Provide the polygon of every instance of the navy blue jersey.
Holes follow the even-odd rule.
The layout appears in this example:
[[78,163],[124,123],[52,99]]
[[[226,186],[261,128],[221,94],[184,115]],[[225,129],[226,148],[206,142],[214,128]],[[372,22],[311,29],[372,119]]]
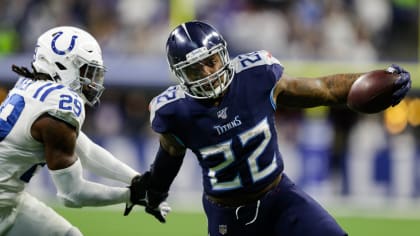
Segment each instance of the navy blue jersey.
[[153,130],[159,133],[171,133],[187,148],[194,152],[202,168],[204,190],[207,194],[220,197],[259,191],[274,180],[283,170],[283,162],[277,146],[277,137],[275,127],[275,105],[272,98],[272,89],[283,73],[283,66],[265,50],[241,55],[232,60],[235,69],[234,78],[227,92],[218,106],[202,100],[194,99],[185,94],[179,86],[173,86],[154,98],[151,104],[151,123]]

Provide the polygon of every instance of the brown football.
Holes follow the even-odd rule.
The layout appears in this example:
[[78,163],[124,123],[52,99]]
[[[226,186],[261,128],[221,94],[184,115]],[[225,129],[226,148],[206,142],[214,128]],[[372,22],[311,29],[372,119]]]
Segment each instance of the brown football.
[[358,78],[353,84],[351,88],[347,97],[347,104],[349,108],[355,111],[363,113],[376,113],[381,111],[389,107],[392,103],[392,95],[394,91],[394,84],[395,80],[399,78],[399,75],[390,72],[385,70],[374,70],[363,75]]

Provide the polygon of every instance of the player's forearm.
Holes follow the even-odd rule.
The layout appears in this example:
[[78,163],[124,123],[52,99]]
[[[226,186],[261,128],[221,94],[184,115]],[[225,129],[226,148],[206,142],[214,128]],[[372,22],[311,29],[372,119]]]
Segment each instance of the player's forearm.
[[289,107],[306,108],[325,105],[337,105],[344,104],[346,101],[347,95],[350,88],[353,83],[361,74],[339,74],[315,78],[282,78],[276,85],[274,92],[274,96],[276,96],[277,105],[282,106]]
[[53,181],[57,189],[57,195],[64,205],[68,207],[98,206],[111,205],[121,203],[125,203],[129,201],[130,191],[128,188],[122,187],[114,187],[88,181],[82,177],[82,167],[80,161],[78,160],[67,168],[58,170],[49,170]]
[[358,78],[365,73],[348,73],[346,74],[339,74],[322,77],[320,78],[323,82],[326,88],[325,91],[326,96],[325,97],[326,104],[322,105],[331,105],[346,104],[347,96],[352,85],[357,78]]
[[164,193],[168,192],[170,187],[172,183],[179,171],[181,167],[183,162],[183,158],[185,153],[181,156],[173,156],[161,146],[160,146],[153,164],[150,171],[151,173],[151,179],[150,188],[155,191],[159,192]]
[[76,153],[79,157],[83,165],[88,169],[94,173],[100,176],[130,184],[133,177],[139,174],[139,173],[124,163],[119,160],[106,150],[98,145],[92,142],[86,135],[81,132],[77,140]]

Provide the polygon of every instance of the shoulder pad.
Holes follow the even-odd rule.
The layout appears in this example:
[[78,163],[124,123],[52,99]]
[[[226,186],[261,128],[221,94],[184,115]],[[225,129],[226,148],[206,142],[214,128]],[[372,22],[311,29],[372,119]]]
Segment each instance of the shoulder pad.
[[82,98],[76,93],[66,87],[60,87],[55,84],[48,85],[48,83],[37,88],[32,98],[39,101],[38,106],[50,115],[67,123],[76,128],[78,133],[84,121],[85,115],[85,111],[84,102]]
[[154,97],[150,103],[149,107],[151,115],[151,122],[155,116],[155,112],[165,105],[172,103],[180,99],[181,99],[185,98],[185,94],[184,92],[179,85],[175,86],[171,86],[165,90],[165,91],[158,95],[158,96]]
[[74,113],[60,110],[51,110],[47,112],[47,113],[52,116],[67,123],[76,128],[76,129],[78,133],[81,127],[81,123],[82,121],[75,116]]
[[250,52],[252,53],[243,54],[239,55],[232,60],[233,64],[235,68],[235,72],[238,73],[244,70],[252,68],[257,66],[268,65],[277,64],[281,65],[281,63],[267,51],[263,50],[259,50],[261,51]]

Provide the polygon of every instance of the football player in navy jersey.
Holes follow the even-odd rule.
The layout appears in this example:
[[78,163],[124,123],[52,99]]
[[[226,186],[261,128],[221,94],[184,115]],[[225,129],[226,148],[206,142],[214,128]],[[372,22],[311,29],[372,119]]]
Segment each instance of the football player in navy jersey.
[[[0,235],[14,236],[29,235],[45,236],[49,235],[74,236],[83,235],[78,229],[52,209],[27,192],[25,188],[32,177],[40,167],[47,166],[57,191],[57,196],[67,207],[102,206],[122,203],[126,203],[126,215],[134,204],[145,205],[145,188],[142,176],[87,137],[81,130],[85,117],[85,104],[93,106],[98,102],[103,91],[104,74],[105,70],[100,46],[92,35],[77,27],[63,26],[53,28],[45,32],[38,39],[32,64],[33,72],[26,68],[13,65],[12,70],[21,76],[0,107]],[[92,182],[83,178],[83,169],[87,169],[101,176],[122,182],[124,186],[118,187]],[[153,210],[146,207],[148,212],[163,222],[170,208],[164,203]]]
[[[235,236],[255,235],[274,236],[286,235],[291,236],[314,235],[325,236],[346,234],[329,213],[314,200],[295,185],[284,172],[284,166],[277,139],[274,115],[278,106],[305,108],[323,105],[345,104],[347,95],[352,84],[361,74],[341,74],[315,78],[295,78],[286,75],[282,64],[268,52],[263,50],[240,55],[231,60],[227,50],[227,45],[221,34],[208,24],[196,20],[179,25],[170,33],[166,46],[167,56],[170,67],[177,77],[179,85],[170,87],[151,101],[151,126],[160,136],[160,146],[150,170],[146,175],[149,183],[147,195],[150,208],[155,207],[167,198],[170,187],[182,164],[186,149],[190,149],[196,156],[202,170],[203,185],[204,191],[202,201],[208,221],[208,232],[210,236],[224,235]],[[411,82],[409,73],[397,65],[393,65],[392,70],[401,75],[395,86],[393,105],[397,104],[408,92]]]

